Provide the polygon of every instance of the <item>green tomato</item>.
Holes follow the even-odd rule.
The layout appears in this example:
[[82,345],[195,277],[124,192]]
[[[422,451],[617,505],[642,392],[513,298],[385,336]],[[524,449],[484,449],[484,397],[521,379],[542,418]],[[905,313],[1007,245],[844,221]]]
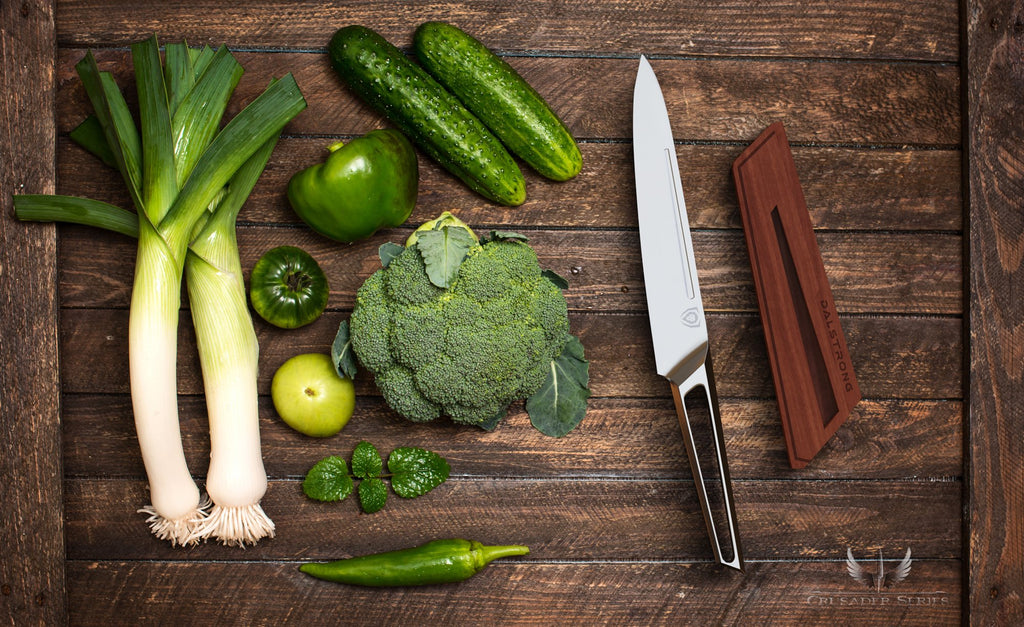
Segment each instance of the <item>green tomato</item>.
[[353,413],[355,404],[355,393],[352,379],[338,377],[328,354],[309,353],[295,356],[286,361],[275,373],[272,381],[271,394],[275,409],[284,422],[300,433],[313,437],[328,437],[336,434],[347,424]]
[[266,321],[281,328],[290,329],[301,327],[318,319],[325,309],[328,301],[329,289],[327,278],[315,259],[303,250],[293,246],[282,246],[270,250],[259,259],[252,270],[250,281],[250,298],[254,309]]
[[345,144],[338,142],[329,147],[330,154],[325,161],[298,172],[291,178],[287,191],[289,201],[296,214],[315,231],[336,241],[349,242],[369,237],[380,228],[399,226],[408,219],[415,206],[418,190],[418,164],[414,147],[400,131],[380,128]]

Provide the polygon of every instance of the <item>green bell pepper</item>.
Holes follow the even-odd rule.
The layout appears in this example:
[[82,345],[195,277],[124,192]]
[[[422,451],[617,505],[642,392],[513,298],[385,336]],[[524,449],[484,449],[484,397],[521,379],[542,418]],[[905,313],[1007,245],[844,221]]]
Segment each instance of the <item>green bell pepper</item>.
[[380,228],[400,226],[408,219],[415,205],[418,191],[418,163],[414,148],[401,132],[391,129],[378,129],[345,144],[339,142],[329,147],[330,153],[325,161],[298,172],[290,180],[287,193],[290,204],[297,215],[315,231],[336,241],[349,242],[369,237]]

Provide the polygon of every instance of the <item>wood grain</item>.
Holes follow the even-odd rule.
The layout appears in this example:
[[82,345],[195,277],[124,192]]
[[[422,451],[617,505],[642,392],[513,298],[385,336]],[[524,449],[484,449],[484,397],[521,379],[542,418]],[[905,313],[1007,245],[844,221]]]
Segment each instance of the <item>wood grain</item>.
[[[962,269],[961,236],[942,233],[865,233],[830,232],[817,235],[838,311],[843,314],[961,315],[963,306],[961,297]],[[542,266],[554,270],[569,280],[570,287],[565,294],[570,309],[581,311],[647,311],[637,230],[545,230],[521,229],[537,252]],[[61,227],[61,287],[63,306],[81,308],[126,308],[129,303],[135,251],[135,240],[85,227]],[[380,268],[379,246],[388,241],[405,242],[409,228],[384,230],[371,238],[342,247],[304,227],[244,226],[238,229],[241,262],[246,276],[261,255],[273,247],[286,244],[300,246],[316,257],[331,283],[330,309],[351,309],[357,289],[368,276]],[[750,264],[742,231],[694,231],[693,238],[705,308],[709,311],[754,313],[758,311]],[[495,226],[515,227],[511,224],[477,228],[484,235]],[[420,210],[423,221],[437,215]]]
[[978,624],[1019,624],[1024,621],[1024,473],[1024,445],[1020,434],[1024,431],[1024,309],[1021,305],[1024,284],[1024,133],[1020,123],[1024,108],[1020,95],[1024,89],[1024,3],[967,2],[967,12],[977,16],[968,23],[966,64],[968,74],[966,143],[969,157],[969,243],[971,270],[969,277],[970,313],[969,390],[971,418],[967,428],[970,496],[969,501],[969,606],[971,620]]
[[[500,616],[502,624],[521,625],[569,623],[626,625],[737,624],[754,615],[770,624],[815,624],[827,620],[840,624],[956,625],[960,614],[959,562],[916,560],[909,580],[882,595],[873,594],[847,576],[843,562],[781,562],[750,563],[745,574],[728,573],[707,564],[608,562],[538,563],[508,560],[493,563],[488,569],[460,585],[456,597],[448,587],[381,589],[342,587],[309,578],[297,571],[297,563],[246,563],[244,570],[231,563],[194,564],[179,562],[69,561],[71,604],[82,609],[78,617],[86,624],[107,624],[121,619],[148,625],[167,617],[196,624],[235,622],[248,625],[317,624],[393,624],[407,621],[476,626],[482,616]],[[258,604],[223,603],[247,595],[254,581],[275,591]],[[111,603],[94,604],[88,591],[100,588],[111,590]],[[132,601],[144,596],[152,600],[143,608]]]
[[[249,2],[242,9],[207,0],[160,4],[104,0],[66,0],[39,9],[31,0],[3,4],[3,121],[17,135],[0,135],[2,190],[61,191],[129,205],[119,180],[72,144],[66,134],[88,110],[72,65],[91,47],[133,98],[126,45],[156,31],[163,40],[230,45],[247,70],[231,109],[235,113],[273,77],[292,70],[311,106],[289,126],[242,217],[241,250],[246,270],[271,245],[299,244],[318,256],[333,281],[329,313],[311,327],[285,333],[259,322],[261,432],[271,488],[264,502],[278,524],[279,537],[243,552],[209,544],[182,552],[155,541],[134,511],[147,497],[127,392],[126,327],[133,243],[81,227],[22,226],[2,217],[0,356],[4,355],[0,469],[12,479],[1,489],[5,556],[0,571],[0,622],[54,624],[479,624],[681,624],[944,624],[1021,622],[1021,473],[998,471],[1020,456],[1019,338],[1020,182],[1019,84],[1021,5],[937,0],[782,3],[532,0],[516,3]],[[582,427],[560,440],[535,432],[520,404],[493,434],[443,423],[414,425],[395,417],[366,379],[358,380],[359,413],[341,435],[321,441],[301,437],[279,422],[267,393],[275,367],[297,352],[325,351],[364,277],[377,268],[376,245],[409,232],[401,227],[347,247],[311,235],[289,209],[282,190],[291,173],[322,158],[324,145],[385,124],[347,91],[329,69],[323,50],[333,29],[351,22],[369,24],[406,49],[416,23],[437,18],[454,21],[486,40],[546,96],[582,143],[585,171],[570,183],[552,184],[527,171],[529,201],[515,210],[490,206],[424,158],[416,222],[450,208],[479,229],[504,228],[527,233],[545,264],[570,278],[571,325],[586,345],[595,396]],[[637,238],[629,127],[636,56],[651,54],[668,99],[696,245],[745,547],[753,560],[743,576],[713,568],[667,385],[654,374]],[[729,165],[750,141],[776,120],[785,124],[865,399],[810,466],[792,472],[786,458]],[[458,587],[380,590],[335,587],[298,574],[297,563],[408,546],[437,536],[440,530],[492,542],[525,541],[532,555],[500,562]],[[359,515],[354,502],[324,505],[303,498],[298,483],[309,465],[326,454],[347,453],[363,438],[385,449],[413,443],[447,454],[455,471],[450,481],[420,500],[394,500],[378,515]],[[183,430],[189,463],[202,480],[209,454],[204,401],[187,305],[182,319],[179,368]],[[846,547],[871,570],[880,550],[889,569],[909,546],[915,557],[909,578],[878,593],[846,574]],[[34,101],[55,115],[19,122]],[[962,50],[958,28],[971,33]],[[971,187],[959,176],[969,163]]]
[[[687,112],[671,118],[674,139],[678,142],[709,141],[751,141],[770,123],[784,120],[793,143],[822,143],[956,146],[959,141],[959,77],[954,66],[927,64],[831,63],[797,60],[768,60],[755,63],[733,59],[670,59],[653,61],[669,110]],[[511,65],[542,94],[578,139],[629,140],[632,88],[637,66],[637,59],[524,57],[509,59]],[[291,71],[310,106],[284,129],[289,134],[362,134],[383,124],[382,118],[353,96],[329,68],[325,55],[318,52],[280,52],[272,54],[240,51],[234,55],[246,70],[227,113],[231,115],[263,91],[270,78]],[[86,50],[61,50],[57,98],[59,131],[68,131],[84,117],[88,107],[84,90],[74,76],[74,66]],[[120,85],[131,85],[131,70],[127,50],[96,50],[97,61],[117,77]],[[852,90],[858,95],[854,105],[844,96]]]
[[[962,227],[962,198],[960,192],[960,153],[956,150],[929,149],[921,150],[808,146],[792,148],[813,223],[818,230],[881,231],[928,231],[959,232]],[[528,225],[532,227],[637,228],[632,174],[632,154],[628,143],[582,143],[584,170],[575,180],[557,185],[525,170],[529,194],[525,204],[513,210],[486,203],[429,159],[420,158],[419,208],[410,221],[430,219],[429,210],[446,206],[475,226]],[[692,229],[738,229],[742,227],[729,167],[742,150],[742,145],[677,145],[677,157],[683,171],[689,218]],[[325,158],[325,148],[333,138],[297,136],[281,138],[265,171],[242,212],[241,219],[250,224],[296,225],[300,222],[287,203],[284,191],[292,174]],[[63,136],[58,141],[58,183],[63,193],[86,196],[130,209],[131,202],[116,171],[98,166],[96,160]]]
[[[356,414],[340,435],[323,440],[306,438],[289,429],[277,416],[269,397],[260,397],[261,435],[267,473],[277,479],[301,477],[321,457],[351,451],[361,440],[369,440],[384,451],[411,444],[441,453],[461,476],[487,476],[499,469],[509,476],[542,478],[597,479],[612,477],[657,480],[688,480],[690,476],[670,399],[592,398],[585,421],[564,440],[544,437],[531,426],[522,406],[515,406],[493,435],[445,421],[415,425],[395,415],[378,396],[362,395],[357,401]],[[813,463],[797,473],[788,468],[777,407],[773,400],[720,398],[731,473],[736,480],[769,479],[841,480],[846,479],[958,480],[962,474],[961,404],[935,400],[864,400]],[[64,471],[69,478],[108,477],[140,479],[144,476],[132,418],[130,398],[126,395],[66,394],[63,407]],[[210,454],[204,399],[200,395],[180,398],[182,430],[189,467],[203,473]]]
[[[530,546],[533,559],[550,560],[704,561],[713,559],[692,481],[606,480],[575,481],[483,476],[453,478],[423,497],[407,501],[391,495],[385,508],[372,515],[362,514],[353,499],[337,503],[318,503],[304,497],[299,480],[273,480],[261,504],[277,526],[277,537],[245,550],[246,561],[318,559],[391,550],[397,541],[418,544],[440,536],[473,538],[492,545],[506,539]],[[960,520],[961,486],[959,482],[842,481],[837,482],[772,481],[736,481],[733,488],[746,559],[843,559],[849,545],[859,554],[876,546],[897,547],[912,543],[914,554],[921,558],[957,559],[960,554]],[[239,549],[208,542],[185,551],[153,538],[136,509],[146,504],[146,482],[129,480],[84,479],[65,482],[68,559],[238,560]]]
[[620,53],[831,57],[919,59],[951,62],[957,60],[956,4],[947,0],[926,0],[897,5],[881,0],[862,0],[837,6],[820,0],[795,5],[773,5],[770,14],[762,10],[753,21],[753,9],[745,1],[706,3],[683,0],[646,5],[624,0],[604,1],[598,6],[586,1],[552,3],[534,0],[512,4],[494,0],[448,5],[401,3],[397,7],[362,1],[338,6],[308,1],[290,3],[288,12],[278,11],[275,2],[248,2],[244,13],[232,14],[232,21],[208,18],[224,12],[219,3],[195,1],[164,7],[114,0],[104,2],[63,1],[58,26],[62,46],[96,42],[121,46],[135,40],[141,25],[157,28],[164,38],[188,38],[195,43],[225,43],[238,46],[254,46],[253,33],[258,33],[257,45],[267,48],[323,48],[335,29],[353,23],[368,23],[399,46],[409,46],[413,28],[422,21],[437,19],[454,22],[497,49],[506,51],[616,54]]
[[[862,390],[866,398],[937,399],[958,398],[961,382],[959,366],[962,360],[961,321],[954,318],[853,317],[842,321]],[[668,397],[669,390],[664,380],[655,373],[648,321],[645,314],[570,313],[570,328],[584,344],[590,365],[590,384],[594,396],[625,397]],[[61,344],[69,354],[84,357],[62,361],[63,390],[67,393],[127,393],[127,311],[66,309],[62,311]],[[708,320],[711,347],[715,354],[727,356],[717,360],[715,374],[719,394],[724,397],[772,398],[773,389],[759,320],[756,315],[711,315]],[[329,313],[311,325],[284,334],[260,320],[255,324],[261,352],[259,383],[260,393],[269,394],[272,374],[288,358],[301,352],[328,352],[340,323],[348,315]],[[190,318],[183,314],[179,328],[178,388],[180,394],[200,394],[202,385]],[[357,378],[357,394],[376,393],[372,383],[365,377]]]
[[0,122],[4,130],[0,137],[0,342],[0,474],[0,498],[5,514],[0,533],[4,556],[0,563],[0,622],[11,624],[63,624],[66,620],[62,502],[59,399],[56,277],[56,241],[54,227],[19,223],[13,216],[11,193],[52,193],[54,186],[54,55],[55,35],[52,3],[48,1],[0,2]]

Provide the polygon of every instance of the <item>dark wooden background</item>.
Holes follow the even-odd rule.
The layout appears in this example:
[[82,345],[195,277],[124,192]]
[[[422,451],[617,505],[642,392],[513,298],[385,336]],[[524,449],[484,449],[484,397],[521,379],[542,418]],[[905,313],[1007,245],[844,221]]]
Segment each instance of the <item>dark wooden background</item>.
[[[0,5],[0,189],[4,214],[0,223],[0,419],[0,619],[15,624],[198,623],[439,623],[712,624],[759,620],[773,623],[1018,624],[1024,619],[1022,438],[1024,191],[1024,11],[1020,0],[814,1],[808,3],[565,1],[250,3],[4,0]],[[291,173],[321,158],[324,145],[386,124],[344,90],[327,65],[324,46],[336,27],[364,23],[406,48],[416,25],[431,18],[453,21],[502,54],[553,104],[581,143],[585,166],[577,180],[557,185],[527,173],[529,201],[516,210],[489,205],[422,158],[420,200],[412,225],[450,209],[477,228],[511,228],[528,234],[545,265],[570,278],[571,323],[591,359],[593,401],[582,427],[561,440],[542,437],[519,408],[491,434],[445,424],[413,425],[391,415],[370,382],[360,380],[357,414],[340,436],[309,440],[284,427],[261,397],[264,458],[272,482],[264,502],[279,535],[244,551],[211,545],[175,550],[153,539],[136,510],[148,497],[128,400],[126,327],[134,242],[85,228],[18,223],[10,217],[10,194],[58,191],[130,205],[118,179],[71,144],[66,135],[88,109],[72,65],[88,50],[129,85],[128,44],[156,32],[162,40],[230,46],[246,70],[232,110],[253,97],[271,77],[293,71],[310,106],[289,126],[241,219],[239,238],[244,268],[275,244],[301,245],[320,259],[333,285],[329,313],[308,328],[285,333],[258,322],[263,395],[277,366],[299,352],[326,351],[362,280],[377,267],[378,244],[406,237],[400,228],[345,247],[313,235],[289,210],[282,190]],[[639,255],[630,142],[631,92],[639,53],[649,54],[664,89],[676,138],[709,324],[747,569],[742,575],[713,566],[667,385],[654,374]],[[729,167],[745,146],[774,121],[784,121],[865,399],[814,463],[799,472],[788,468]],[[297,573],[297,563],[411,546],[443,535],[531,546],[529,557],[504,561],[458,586],[369,591],[325,584]],[[454,476],[424,499],[391,503],[377,515],[360,515],[354,503],[318,505],[302,497],[299,480],[324,454],[347,454],[363,438],[386,451],[401,445],[425,446],[449,458]],[[201,476],[209,454],[201,382],[187,310],[180,331],[181,413],[190,466]],[[910,547],[914,564],[907,580],[878,593],[846,575],[847,548],[869,567],[881,552],[889,569]]]

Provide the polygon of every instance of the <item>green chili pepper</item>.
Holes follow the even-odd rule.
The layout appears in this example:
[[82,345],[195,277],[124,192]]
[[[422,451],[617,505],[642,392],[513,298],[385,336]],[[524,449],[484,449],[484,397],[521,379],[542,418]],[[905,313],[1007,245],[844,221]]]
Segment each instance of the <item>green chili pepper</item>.
[[329,295],[329,286],[326,276],[315,259],[302,249],[292,246],[280,246],[266,252],[253,267],[250,279],[250,298],[254,309],[264,320],[280,328],[291,329],[303,326],[316,320],[325,310]]
[[338,583],[377,587],[394,586],[410,586],[458,582],[473,576],[494,560],[503,557],[529,554],[528,547],[519,545],[501,546],[485,546],[479,542],[462,539],[443,539],[429,542],[417,547],[358,557],[323,563],[306,563],[299,567],[301,571],[314,577]]
[[380,128],[345,144],[338,142],[330,146],[326,161],[296,173],[290,180],[287,191],[289,201],[296,214],[310,227],[326,237],[343,242],[350,242],[368,237],[380,228],[399,226],[407,220],[415,206],[418,190],[418,163],[414,147],[400,131]]

